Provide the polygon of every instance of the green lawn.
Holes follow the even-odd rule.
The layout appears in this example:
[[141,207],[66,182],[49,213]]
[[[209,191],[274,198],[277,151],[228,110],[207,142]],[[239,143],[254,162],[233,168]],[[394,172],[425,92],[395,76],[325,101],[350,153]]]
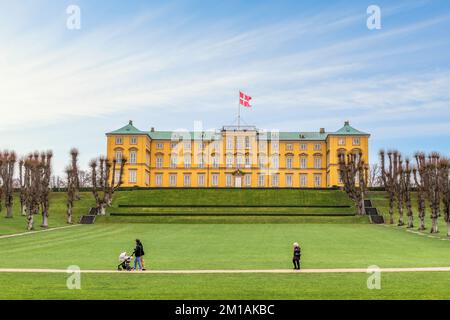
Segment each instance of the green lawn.
[[218,300],[227,299],[383,299],[450,299],[450,273],[446,272],[428,273],[383,273],[381,277],[381,290],[369,290],[366,285],[368,274],[230,274],[198,275],[173,275],[99,274],[81,274],[81,290],[68,290],[66,286],[67,274],[14,274],[0,273],[0,284],[4,284],[0,293],[0,299],[160,299],[214,299]]
[[[213,209],[230,213],[230,217],[99,217],[95,224],[9,238],[0,239],[0,263],[0,268],[66,268],[71,265],[77,265],[84,269],[116,269],[119,252],[132,250],[134,238],[140,238],[145,245],[147,266],[153,269],[291,269],[291,245],[297,240],[302,246],[303,268],[366,268],[372,265],[382,267],[419,267],[450,266],[450,242],[442,233],[438,239],[407,232],[405,228],[367,224],[367,217],[233,217],[234,208]],[[178,275],[130,274],[126,272],[114,274],[82,274],[82,290],[67,290],[65,286],[67,274],[26,274],[0,273],[0,299],[13,298],[47,299],[262,299],[450,299],[450,272],[422,273],[382,273],[382,290],[368,290],[366,286],[367,274],[214,274]],[[251,190],[238,190],[250,193],[233,204],[240,205],[261,203],[260,211],[269,210],[263,205],[327,205],[327,197],[334,206],[349,202],[341,200],[343,193],[335,190],[280,190],[280,198],[276,193],[270,194],[271,202],[266,199],[259,201],[260,194]],[[142,199],[141,203],[166,207],[178,203],[195,205],[193,189],[181,190],[147,190],[119,192],[110,211],[136,209],[117,207],[126,200],[130,203]],[[65,193],[54,193],[52,197],[51,227],[65,225]],[[17,214],[14,218],[0,220],[0,233],[24,232],[25,219]],[[206,199],[214,193],[223,201],[226,193],[235,197],[230,190],[196,190],[202,193],[202,205],[211,204],[214,198]],[[86,213],[92,202],[91,193],[82,193],[82,200],[76,203],[76,215]],[[370,193],[377,207],[384,211],[385,196],[381,193]],[[155,208],[139,208],[144,212],[150,212]],[[267,197],[270,190],[258,190]]]
[[65,268],[70,265],[77,265],[85,269],[114,269],[119,253],[133,248],[134,238],[140,238],[145,245],[149,265],[154,269],[258,269],[291,268],[291,244],[297,240],[303,247],[304,268],[317,268],[366,267],[373,265],[390,267],[450,266],[450,242],[403,232],[402,230],[381,226],[365,224],[172,224],[104,224],[84,226],[13,238],[1,239],[0,255],[9,259],[0,259],[0,267],[29,268]]

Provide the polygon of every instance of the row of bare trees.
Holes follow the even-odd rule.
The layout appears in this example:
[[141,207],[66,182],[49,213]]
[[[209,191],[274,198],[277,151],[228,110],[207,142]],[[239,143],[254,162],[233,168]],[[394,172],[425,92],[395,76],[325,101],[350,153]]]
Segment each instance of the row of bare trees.
[[381,172],[382,181],[389,198],[389,223],[394,224],[394,207],[396,202],[399,217],[398,226],[405,226],[404,217],[404,209],[406,209],[407,223],[407,228],[413,228],[414,214],[412,208],[412,201],[411,192],[413,189],[417,190],[417,202],[419,226],[419,230],[425,230],[426,206],[427,202],[430,209],[431,227],[431,233],[438,233],[438,219],[441,215],[441,209],[443,209],[443,214],[447,227],[447,234],[450,235],[450,193],[449,180],[450,160],[440,156],[438,152],[433,152],[428,155],[422,152],[418,152],[414,155],[415,165],[411,164],[410,158],[403,159],[401,153],[397,151],[388,151],[380,150]]
[[368,165],[364,162],[362,154],[349,153],[347,154],[342,153],[338,155],[339,170],[342,182],[344,186],[344,190],[355,203],[359,215],[365,215],[365,207],[364,202],[369,178],[368,171]]
[[[15,152],[5,151],[0,153],[0,212],[3,205],[6,209],[6,217],[13,218],[14,191],[18,189],[18,194],[20,202],[20,211],[22,216],[26,216],[27,230],[32,230],[34,226],[34,216],[40,212],[42,216],[42,222],[41,227],[47,228],[49,215],[51,183],[55,180],[52,174],[52,161],[53,155],[52,151],[31,153],[18,161]],[[112,205],[113,193],[121,186],[126,158],[119,163],[115,160],[111,160],[101,157],[90,162],[91,173],[80,174],[78,163],[79,151],[74,147],[70,152],[70,162],[65,171],[66,176],[64,183],[67,190],[67,223],[72,225],[75,202],[80,199],[80,181],[89,176],[96,205],[97,213],[102,215],[106,214],[106,208]],[[18,179],[15,180],[15,169],[18,163]]]

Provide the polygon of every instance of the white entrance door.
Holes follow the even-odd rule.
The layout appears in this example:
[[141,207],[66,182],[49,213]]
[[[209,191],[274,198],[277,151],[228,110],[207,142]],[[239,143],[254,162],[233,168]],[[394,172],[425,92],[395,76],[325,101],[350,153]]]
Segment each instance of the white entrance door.
[[235,179],[235,186],[236,188],[240,188],[242,185],[242,177],[238,176],[236,176]]

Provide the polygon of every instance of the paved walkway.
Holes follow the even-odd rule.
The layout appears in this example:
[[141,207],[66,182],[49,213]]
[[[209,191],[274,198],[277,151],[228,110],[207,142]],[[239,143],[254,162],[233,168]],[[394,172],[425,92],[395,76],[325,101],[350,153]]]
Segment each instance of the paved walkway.
[[[272,269],[250,270],[225,269],[223,270],[152,270],[127,272],[123,271],[121,272],[114,270],[81,270],[80,273],[90,273],[99,274],[103,273],[107,274],[112,273],[135,274],[231,274],[254,273],[367,273],[368,271],[374,269],[362,268],[341,268],[339,269],[303,269],[299,271],[288,269]],[[382,268],[378,270],[381,272],[450,272],[450,267],[421,267],[417,268]],[[0,273],[72,273],[72,271],[68,271],[65,269],[37,269],[15,268],[0,268]]]
[[28,235],[45,232],[47,232],[59,230],[69,228],[80,226],[82,225],[80,224],[75,224],[73,225],[65,226],[52,228],[44,229],[43,230],[31,231],[21,233],[5,235],[0,235],[0,239],[10,238]]

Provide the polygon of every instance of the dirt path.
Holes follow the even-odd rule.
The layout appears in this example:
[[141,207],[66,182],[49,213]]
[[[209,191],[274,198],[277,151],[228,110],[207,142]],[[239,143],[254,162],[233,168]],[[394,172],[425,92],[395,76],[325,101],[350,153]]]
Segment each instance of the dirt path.
[[[81,270],[80,273],[90,273],[99,274],[104,273],[106,274],[111,273],[134,274],[225,274],[248,273],[367,273],[368,271],[374,269],[360,268],[341,268],[337,269],[303,269],[299,271],[288,269],[272,269],[250,270],[225,269],[223,270],[153,270],[129,272],[119,272],[115,270]],[[382,268],[378,270],[381,272],[450,272],[450,267],[420,267],[416,268]],[[15,268],[0,268],[0,273],[72,273],[72,271],[68,271],[65,269],[37,269]]]
[[58,230],[70,228],[74,227],[81,226],[81,224],[75,224],[73,225],[66,226],[51,228],[42,230],[32,231],[31,231],[20,233],[5,235],[0,235],[0,239],[10,238],[28,235],[45,232],[49,232]]

